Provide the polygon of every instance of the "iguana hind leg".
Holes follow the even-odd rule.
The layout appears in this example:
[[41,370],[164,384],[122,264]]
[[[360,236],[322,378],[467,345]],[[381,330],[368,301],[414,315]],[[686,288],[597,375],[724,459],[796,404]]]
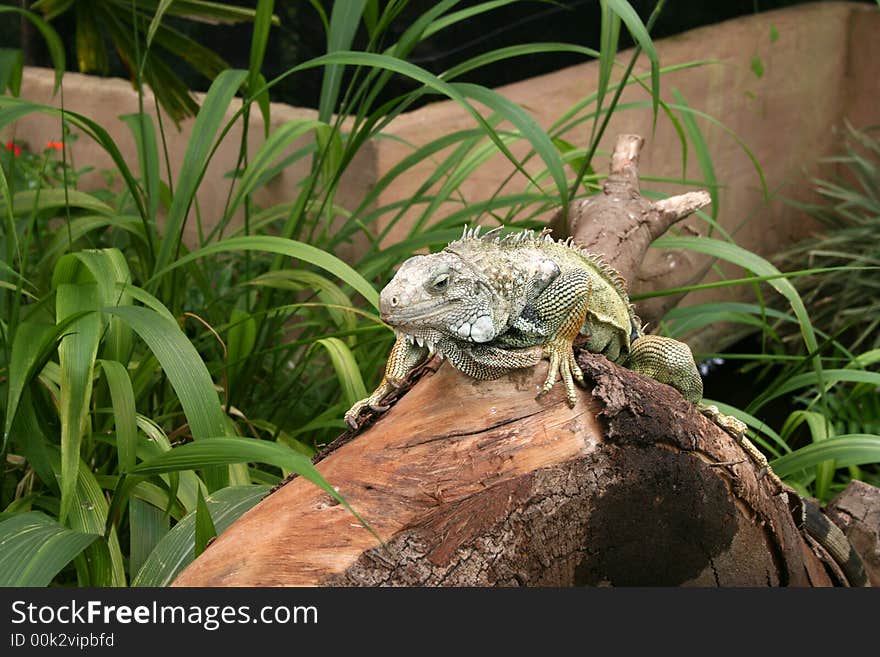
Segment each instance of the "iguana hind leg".
[[654,335],[645,335],[632,342],[626,366],[630,369],[678,389],[686,399],[698,405],[702,399],[703,387],[701,378],[689,346],[682,342],[666,337]]
[[783,483],[770,467],[766,458],[746,436],[747,426],[737,418],[721,413],[717,407],[702,404],[703,383],[689,346],[671,338],[653,335],[646,335],[639,338],[632,343],[627,365],[631,369],[676,388],[705,415],[739,442],[747,453],[762,469],[759,478],[766,475],[779,490],[783,490]]

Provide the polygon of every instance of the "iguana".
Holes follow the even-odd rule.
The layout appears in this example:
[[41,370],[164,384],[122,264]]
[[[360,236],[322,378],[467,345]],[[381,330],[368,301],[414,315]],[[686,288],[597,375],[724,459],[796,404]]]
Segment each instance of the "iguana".
[[561,377],[569,405],[574,406],[578,397],[574,381],[583,384],[583,375],[575,359],[574,342],[579,334],[584,338],[581,347],[678,389],[689,400],[735,435],[744,436],[745,424],[702,404],[702,381],[688,345],[670,338],[646,334],[629,300],[625,280],[599,256],[588,253],[570,241],[556,241],[546,232],[525,231],[501,237],[497,228],[480,237],[480,227],[464,230],[463,236],[436,254],[415,256],[404,262],[380,296],[380,313],[383,320],[394,328],[396,337],[381,383],[369,397],[354,404],[344,417],[353,428],[361,411],[368,407],[383,411],[382,399],[401,384],[409,372],[435,352],[461,371],[477,379],[496,379],[511,370],[532,366],[547,357],[551,364],[541,394],[548,392]]
[[[576,361],[573,344],[580,334],[583,348],[675,388],[739,442],[781,490],[783,485],[759,450],[746,438],[746,424],[702,403],[703,384],[689,345],[668,337],[646,334],[628,295],[625,279],[599,256],[586,252],[570,240],[556,241],[547,232],[526,231],[500,236],[498,227],[480,237],[480,227],[466,228],[461,237],[436,254],[415,256],[405,261],[380,295],[380,316],[397,334],[381,382],[370,396],[354,404],[345,415],[346,422],[355,429],[360,413],[367,408],[383,411],[382,399],[401,385],[412,370],[436,353],[465,374],[483,380],[498,378],[509,371],[536,365],[544,357],[551,362],[540,395],[550,391],[561,377],[568,404],[573,407],[578,399],[574,381],[583,384],[585,379]],[[807,530],[816,529],[817,538],[837,558],[862,564],[851,548],[844,556],[848,542],[842,532],[828,521],[819,526],[818,511],[804,501],[802,511]],[[863,570],[847,573],[854,584],[868,581]]]

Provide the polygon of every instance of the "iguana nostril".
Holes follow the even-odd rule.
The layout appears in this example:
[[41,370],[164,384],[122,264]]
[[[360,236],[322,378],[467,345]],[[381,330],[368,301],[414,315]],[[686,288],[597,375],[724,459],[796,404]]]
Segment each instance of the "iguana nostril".
[[392,307],[396,307],[399,303],[399,298],[396,296],[392,296],[390,300],[390,304]]

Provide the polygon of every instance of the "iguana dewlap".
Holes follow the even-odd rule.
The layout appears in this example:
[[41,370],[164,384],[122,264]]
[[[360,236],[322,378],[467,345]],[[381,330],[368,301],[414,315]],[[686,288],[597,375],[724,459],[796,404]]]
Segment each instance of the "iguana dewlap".
[[629,300],[624,279],[601,259],[571,243],[553,240],[548,234],[527,231],[502,237],[494,230],[481,237],[479,227],[465,230],[463,236],[438,253],[409,258],[379,295],[381,317],[397,334],[382,381],[370,397],[358,402],[346,413],[346,422],[355,427],[359,413],[368,406],[380,410],[382,398],[401,384],[411,370],[435,352],[464,373],[478,379],[495,379],[514,369],[534,366],[542,357],[550,360],[549,372],[541,392],[548,392],[561,377],[570,406],[578,399],[574,381],[584,382],[572,347],[579,334],[585,338],[581,347],[676,388],[689,400],[698,404],[702,396],[702,381],[688,345],[669,338],[645,334]]

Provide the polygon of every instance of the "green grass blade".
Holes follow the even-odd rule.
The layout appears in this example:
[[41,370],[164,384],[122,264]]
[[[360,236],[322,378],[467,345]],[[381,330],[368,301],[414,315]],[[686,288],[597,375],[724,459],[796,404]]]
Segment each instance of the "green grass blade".
[[880,373],[854,369],[823,369],[821,379],[813,372],[807,372],[792,376],[772,390],[768,390],[757,397],[752,404],[756,408],[760,408],[770,401],[799,389],[807,387],[819,386],[826,390],[836,383],[845,382],[866,383],[880,387]]
[[92,232],[109,227],[121,229],[146,245],[146,235],[144,234],[142,221],[139,217],[122,215],[106,215],[98,214],[81,216],[73,218],[69,224],[69,234],[67,230],[57,232],[49,245],[42,254],[37,269],[51,269],[53,260],[69,248],[72,242],[74,244],[80,239]]
[[[710,152],[702,131],[696,121],[693,112],[682,112],[682,121],[687,132],[691,143],[696,153],[703,175],[705,185],[708,189],[712,203],[712,218],[716,219],[720,207],[719,198],[719,184]],[[673,89],[673,95],[679,104],[686,107],[687,103],[678,89]]]
[[98,360],[106,379],[111,396],[114,418],[117,450],[120,469],[124,472],[129,470],[135,466],[138,436],[137,429],[135,400],[130,378],[126,368],[118,361]]
[[482,86],[465,83],[452,83],[453,87],[461,92],[463,96],[476,100],[512,123],[529,142],[544,162],[555,184],[563,206],[567,206],[568,189],[564,166],[559,152],[548,135],[532,116],[515,103],[495,92]]
[[450,68],[443,75],[444,80],[452,80],[471,71],[512,58],[553,53],[574,53],[581,54],[587,57],[599,57],[600,53],[593,49],[574,44],[554,42],[540,42],[534,43],[520,44],[497,49],[489,52],[480,54]]
[[285,77],[299,71],[329,64],[343,64],[378,68],[398,73],[421,83],[434,92],[445,95],[454,100],[471,115],[485,133],[505,156],[527,180],[535,184],[533,177],[524,169],[520,160],[511,153],[497,133],[484,118],[453,85],[434,75],[424,69],[397,58],[379,54],[349,51],[331,53],[308,61],[291,69],[274,81],[276,83]]
[[329,354],[342,389],[343,394],[347,407],[351,407],[356,402],[368,396],[358,365],[351,351],[346,344],[337,338],[317,339],[316,344],[322,346]]
[[201,490],[199,490],[197,502],[195,526],[194,549],[194,557],[197,558],[206,548],[211,540],[217,536],[217,532]]
[[151,21],[147,31],[146,42],[146,50],[151,47],[152,42],[166,12],[169,8],[174,0],[160,0],[156,9],[156,11]]
[[263,118],[264,138],[269,138],[271,130],[271,104],[265,78],[261,73],[273,20],[274,0],[258,0],[255,12],[254,22],[249,59],[247,89],[250,94],[256,93],[255,100]]
[[222,121],[233,98],[247,76],[247,71],[231,69],[221,73],[213,82],[207,94],[196,118],[180,170],[171,207],[166,220],[164,234],[156,261],[156,268],[161,271],[176,257],[182,237],[188,213],[209,161],[209,156]]
[[17,413],[19,403],[27,386],[45,364],[55,350],[58,340],[69,331],[70,325],[85,315],[85,313],[78,313],[54,325],[26,321],[20,324],[12,344],[8,375],[8,381],[4,431],[4,449]]
[[14,205],[17,213],[57,209],[62,210],[67,207],[81,209],[97,214],[103,214],[109,216],[117,214],[113,208],[91,194],[67,188],[53,189],[25,190],[14,194]]
[[[327,49],[329,55],[338,51],[347,51],[351,46],[363,12],[365,0],[348,0],[344,2],[335,2],[332,7],[330,20]],[[319,120],[325,123],[329,123],[336,106],[341,85],[344,66],[337,64],[329,64],[323,77],[319,101]]]
[[92,391],[94,367],[101,335],[102,324],[99,313],[87,311],[97,310],[95,285],[85,284],[80,285],[62,284],[56,289],[56,314],[59,322],[75,314],[88,312],[73,325],[73,331],[61,340],[58,350],[61,373],[60,409],[62,466],[61,471],[61,503],[59,519],[64,524],[73,505],[80,454],[80,444],[87,425]]
[[743,139],[735,132],[717,118],[683,104],[668,104],[667,106],[670,110],[674,109],[683,113],[699,117],[716,126],[732,137],[737,144],[749,159],[759,178],[763,195],[765,201],[769,201],[770,197],[770,193],[766,179],[763,170],[759,164],[756,156]]
[[788,281],[776,267],[763,258],[734,244],[704,237],[678,237],[666,235],[654,241],[651,245],[658,248],[675,249],[689,249],[731,262],[759,275],[768,277],[767,282],[783,296],[787,299],[799,321],[803,338],[809,353],[817,353],[818,345],[814,331],[804,304],[793,285]]
[[23,53],[20,49],[0,48],[0,93],[5,93],[7,89],[14,96],[18,96],[20,93],[24,59]]
[[176,323],[175,317],[159,299],[141,288],[131,285],[120,285],[120,291],[128,295],[134,300],[139,302],[170,321]]
[[771,467],[781,477],[786,477],[829,460],[835,460],[837,467],[845,467],[880,462],[880,436],[869,434],[844,434],[830,439],[808,445],[793,452],[770,462]]
[[328,311],[335,325],[344,330],[354,330],[356,326],[356,320],[353,313],[338,309],[333,306],[354,309],[353,301],[334,282],[316,272],[302,269],[282,269],[267,272],[247,282],[248,285],[263,286],[277,289],[297,291],[302,290],[313,290],[317,292],[319,300],[328,305]]
[[[786,429],[784,433],[789,434],[794,427],[803,422],[807,423],[813,443],[817,443],[834,438],[835,432],[833,427],[825,416],[813,411],[798,410],[791,413],[786,420]],[[815,496],[820,499],[824,499],[828,497],[836,468],[833,460],[827,460],[816,465],[815,486]]]
[[[486,2],[482,2],[473,6],[464,8],[456,12],[449,13],[431,21],[420,34],[421,39],[423,40],[458,23],[472,18],[477,15],[520,1],[518,0],[491,0]],[[449,7],[455,3],[448,3]]]
[[[782,274],[776,267],[760,256],[731,243],[704,237],[677,237],[666,235],[654,241],[651,245],[659,248],[688,249],[731,262],[759,275],[771,277]],[[825,388],[822,383],[824,376],[817,338],[805,306],[797,291],[787,278],[770,278],[767,282],[788,301],[798,321],[802,337],[808,353],[814,355],[809,359],[821,391]],[[752,413],[763,403],[757,399],[748,406]],[[759,399],[772,392],[767,390]]]
[[104,311],[120,318],[142,338],[161,365],[181,403],[194,438],[198,440],[227,434],[227,425],[214,384],[206,367],[197,351],[177,324],[151,309],[135,306],[104,308]]
[[656,124],[660,94],[660,81],[659,58],[648,31],[636,12],[626,0],[604,0],[612,11],[619,16],[636,42],[649,59],[651,70],[651,84],[653,117]]
[[[131,281],[131,276],[125,256],[116,248],[98,250],[94,249],[79,251],[63,256],[56,264],[53,275],[53,285],[82,280],[79,263],[88,271],[87,280],[96,282],[98,293],[96,307],[127,305],[131,304],[131,298],[126,290]],[[131,330],[116,318],[111,318],[103,336],[102,355],[109,360],[127,361],[130,355],[132,343]]]
[[258,331],[256,319],[247,313],[239,309],[233,309],[231,316],[232,323],[228,330],[226,340],[226,360],[228,371],[228,380],[234,382],[237,378],[242,368],[243,362],[253,351],[256,341]]
[[[109,506],[104,493],[91,470],[83,461],[79,459],[74,499],[68,520],[69,526],[74,530],[89,534],[100,534],[104,532]],[[89,573],[88,584],[95,586],[125,586],[125,576],[122,552],[114,529],[107,535],[87,548],[85,556],[86,567]],[[56,477],[60,477],[63,463],[58,448],[47,445],[46,454]]]
[[242,237],[230,238],[218,243],[209,245],[183,256],[165,268],[158,270],[151,281],[155,280],[174,269],[202,257],[219,253],[242,250],[247,251],[262,251],[295,258],[317,266],[334,275],[352,287],[364,297],[374,308],[378,309],[378,294],[369,282],[350,266],[335,256],[308,244],[276,236],[246,236]]
[[621,21],[619,15],[612,11],[610,6],[606,0],[600,0],[601,12],[599,66],[599,78],[596,92],[596,112],[590,140],[592,142],[595,138],[596,130],[598,129],[603,101],[608,89],[618,49],[620,27]]
[[234,195],[229,205],[226,215],[231,215],[236,211],[247,195],[251,193],[263,179],[265,172],[280,155],[295,141],[310,131],[327,125],[319,121],[312,119],[294,119],[275,129],[257,151],[243,173]]
[[144,182],[145,205],[150,222],[155,225],[158,210],[160,195],[159,191],[160,181],[160,160],[155,128],[152,117],[144,113],[123,115],[120,118],[128,127],[134,137],[140,166],[141,178]]
[[[169,532],[169,521],[168,517],[160,506],[139,498],[137,489],[129,502],[129,518],[130,552],[129,572],[131,582],[135,579],[150,555],[161,540]],[[165,504],[164,491],[155,500],[160,504]]]
[[156,474],[184,470],[188,470],[209,465],[226,465],[253,461],[270,464],[298,474],[322,489],[339,502],[372,532],[369,526],[337,491],[322,476],[306,456],[287,447],[273,442],[237,437],[217,437],[209,440],[182,445],[138,465],[132,470],[131,474],[142,475]]
[[138,464],[131,470],[130,474],[143,475],[161,474],[178,471],[196,469],[200,467],[225,465],[238,463],[257,462],[269,464],[306,476],[315,476],[323,480],[311,464],[310,460],[301,454],[282,445],[266,441],[239,437],[226,437],[219,435],[208,440],[183,444]]
[[[174,579],[193,559],[195,539],[195,519],[196,511],[192,511],[162,538],[132,581],[132,586],[145,587],[169,586]],[[240,516],[259,502],[270,490],[270,486],[239,486],[221,489],[207,497],[206,503],[218,533],[222,533]]]
[[96,540],[101,537],[96,534],[87,534],[69,529],[40,512],[28,512],[19,514],[0,522],[0,587],[43,587],[49,585],[59,571]]

